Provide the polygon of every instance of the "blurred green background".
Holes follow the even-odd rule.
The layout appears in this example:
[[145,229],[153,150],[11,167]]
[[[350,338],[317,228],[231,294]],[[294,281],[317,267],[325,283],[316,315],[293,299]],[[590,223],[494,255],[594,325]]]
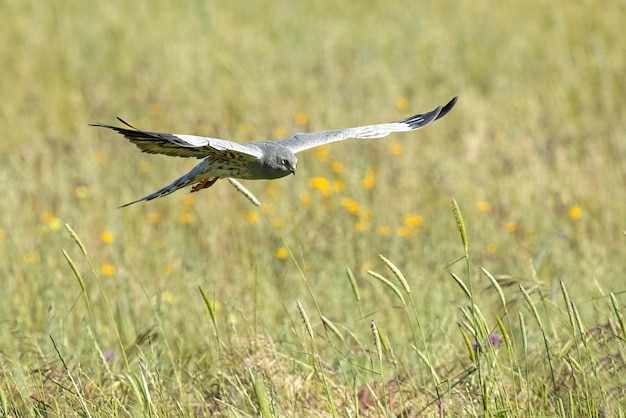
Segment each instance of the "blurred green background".
[[[53,336],[73,361],[90,364],[95,340],[102,350],[116,349],[115,323],[125,346],[152,326],[178,357],[204,350],[213,331],[198,286],[208,294],[227,333],[245,338],[265,334],[291,348],[301,328],[296,299],[343,325],[368,342],[370,329],[357,310],[345,267],[353,270],[361,288],[363,312],[376,318],[382,329],[394,330],[390,340],[402,345],[409,333],[394,317],[394,297],[365,274],[370,269],[385,271],[377,256],[382,253],[405,272],[437,363],[459,354],[458,309],[465,297],[447,271],[464,272],[456,262],[464,253],[449,202],[458,201],[467,227],[473,274],[481,265],[495,275],[544,286],[546,296],[555,300],[558,280],[565,281],[584,321],[601,322],[605,294],[623,292],[626,128],[622,103],[626,97],[626,45],[623,41],[624,1],[604,2],[485,1],[307,2],[260,1],[254,2],[107,2],[6,0],[0,3],[1,25],[0,180],[4,186],[0,206],[0,280],[6,296],[0,306],[0,349],[6,357],[4,371],[29,370],[56,358],[48,336]],[[225,181],[192,196],[180,191],[168,197],[118,210],[117,206],[152,192],[188,171],[197,161],[142,154],[117,134],[89,127],[93,122],[114,123],[116,115],[145,130],[205,135],[243,142],[284,137],[300,131],[316,131],[390,121],[430,110],[457,95],[460,101],[450,115],[421,131],[394,135],[378,141],[346,141],[299,155],[298,175],[277,181],[244,182],[264,205],[257,209]],[[79,284],[61,251],[65,250],[83,276],[94,315],[90,318]],[[87,261],[63,226],[70,224],[88,251]],[[496,309],[493,295],[483,294],[487,312]],[[477,277],[478,290],[488,286]]]

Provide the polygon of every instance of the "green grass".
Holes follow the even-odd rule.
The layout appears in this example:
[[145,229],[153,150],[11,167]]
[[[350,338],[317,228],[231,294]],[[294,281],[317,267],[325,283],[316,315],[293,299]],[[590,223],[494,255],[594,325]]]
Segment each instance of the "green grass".
[[[4,186],[0,206],[0,276],[4,297],[0,306],[0,416],[564,416],[624,416],[625,361],[624,280],[626,142],[623,23],[626,14],[621,3],[522,2],[496,3],[438,1],[381,3],[255,2],[220,6],[212,3],[43,2],[10,0],[0,3],[1,25],[0,180]],[[447,117],[423,130],[368,142],[348,141],[302,154],[295,178],[243,183],[263,204],[258,208],[226,181],[191,196],[183,192],[118,211],[117,206],[154,191],[182,174],[196,162],[142,154],[119,136],[87,126],[94,122],[113,123],[117,115],[146,130],[212,135],[242,142],[392,120],[431,109],[459,94],[459,104]]]

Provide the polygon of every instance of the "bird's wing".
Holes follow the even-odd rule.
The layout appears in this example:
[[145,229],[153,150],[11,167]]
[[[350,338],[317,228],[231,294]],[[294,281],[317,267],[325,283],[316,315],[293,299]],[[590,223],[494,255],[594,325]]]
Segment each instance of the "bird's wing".
[[453,108],[457,100],[457,96],[444,106],[439,106],[433,110],[427,113],[415,115],[399,121],[387,123],[337,130],[325,131],[313,133],[299,133],[291,137],[274,142],[288,149],[295,153],[329,143],[343,140],[351,138],[360,139],[371,139],[384,137],[394,132],[403,132],[419,129],[444,116]]
[[154,154],[162,154],[170,156],[202,158],[223,153],[227,151],[241,155],[245,159],[256,159],[262,156],[261,150],[257,147],[240,144],[230,141],[214,138],[191,135],[173,134],[143,131],[137,129],[118,117],[117,119],[132,129],[125,128],[104,124],[91,124],[91,126],[102,127],[114,130],[123,135],[143,152]]

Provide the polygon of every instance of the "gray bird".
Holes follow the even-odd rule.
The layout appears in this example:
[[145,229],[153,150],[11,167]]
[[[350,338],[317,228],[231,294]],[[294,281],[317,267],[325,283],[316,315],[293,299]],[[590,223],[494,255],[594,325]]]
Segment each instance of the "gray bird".
[[394,132],[403,132],[419,129],[444,116],[454,107],[458,97],[454,97],[450,102],[427,113],[415,115],[395,122],[311,133],[298,133],[290,137],[275,141],[264,141],[241,144],[225,140],[200,136],[151,132],[137,129],[118,117],[118,120],[130,129],[104,124],[91,124],[90,126],[102,127],[114,130],[123,135],[143,152],[181,157],[192,157],[204,159],[188,173],[161,189],[144,197],[121,206],[125,207],[141,201],[146,201],[167,195],[186,186],[193,185],[190,192],[195,192],[211,186],[221,178],[252,179],[278,179],[296,172],[297,160],[296,153],[325,144],[351,138],[360,139],[370,139],[384,137]]

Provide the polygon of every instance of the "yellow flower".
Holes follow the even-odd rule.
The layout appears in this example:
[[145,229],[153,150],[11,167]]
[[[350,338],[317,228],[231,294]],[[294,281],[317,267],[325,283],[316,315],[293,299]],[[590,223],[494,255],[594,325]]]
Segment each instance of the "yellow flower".
[[494,243],[489,243],[486,248],[488,254],[494,254],[497,250],[497,245]]
[[182,212],[179,217],[179,222],[184,225],[187,225],[193,222],[193,216],[188,212]]
[[175,301],[175,297],[173,293],[169,291],[165,291],[161,293],[160,298],[162,302],[167,302],[165,303],[173,304]]
[[148,221],[153,224],[161,223],[162,217],[161,213],[157,212],[152,212],[148,213]]
[[51,212],[45,212],[41,215],[41,219],[44,223],[46,229],[51,231],[60,229],[62,227],[62,223],[61,219],[57,217]]
[[34,264],[39,263],[40,259],[40,254],[37,252],[30,252],[23,255],[23,262],[27,264]]
[[172,265],[171,264],[167,264],[164,268],[163,271],[165,274],[169,274],[173,272],[174,269]]
[[6,232],[5,230],[0,228],[0,241],[4,240],[6,236]]
[[258,223],[259,218],[258,213],[254,212],[248,212],[247,217],[248,222],[252,224],[254,224]]
[[284,138],[287,136],[287,131],[285,127],[281,126],[276,126],[278,127],[274,128],[273,134],[275,139],[279,139]]
[[328,180],[326,178],[322,177],[314,177],[309,180],[310,187],[314,188],[319,190],[323,196],[327,196],[330,195],[331,191],[330,185]]
[[108,276],[114,276],[116,273],[116,269],[113,265],[109,264],[104,264],[101,269],[103,275]]
[[182,203],[183,206],[187,206],[188,207],[194,205],[196,200],[195,196],[191,194],[188,194],[184,199]]
[[404,226],[399,226],[397,229],[397,235],[401,237],[404,237],[410,235],[411,231],[411,228],[408,227],[403,225]]
[[358,221],[360,222],[355,222],[353,225],[353,230],[357,232],[361,232],[365,231],[369,229],[369,225],[368,223],[363,221]]
[[152,117],[157,117],[161,115],[162,111],[162,109],[160,105],[156,103],[152,103],[149,107],[149,110]]
[[481,212],[486,212],[490,211],[490,206],[489,202],[485,201],[479,201],[477,204],[477,209]]
[[49,222],[48,226],[50,230],[58,230],[62,227],[62,223],[61,219],[57,218],[54,218]]
[[276,197],[278,193],[276,183],[272,182],[265,182],[265,192],[267,197],[272,199]]
[[289,253],[287,249],[283,247],[280,247],[275,249],[274,254],[277,258],[281,259],[285,259],[288,258],[289,254]]
[[404,149],[402,145],[397,143],[393,143],[392,145],[391,143],[390,150],[391,154],[394,155],[398,156],[404,153]]
[[360,267],[360,271],[363,272],[367,272],[368,270],[372,270],[374,267],[373,263],[370,261],[363,263]]
[[272,214],[275,210],[274,206],[270,204],[265,204],[267,205],[262,205],[261,208],[262,212],[266,214]]
[[101,234],[101,240],[105,243],[109,244],[113,242],[114,240],[114,236],[112,232],[106,231]]
[[310,193],[306,192],[303,192],[300,196],[300,200],[303,205],[309,205],[311,202],[311,197]]
[[316,156],[319,160],[324,162],[329,160],[329,149],[328,145],[322,145],[324,146],[317,147],[316,150]]
[[308,119],[306,113],[302,112],[297,112],[294,116],[294,122],[299,125],[304,125],[307,123]]
[[409,100],[404,97],[398,97],[396,100],[395,105],[397,109],[401,110],[405,110],[407,109],[409,105]]
[[389,236],[391,233],[391,229],[389,226],[385,225],[382,225],[378,227],[377,231],[379,235],[385,236]]
[[375,170],[371,169],[368,169],[365,176],[362,181],[362,184],[364,188],[369,189],[374,187],[375,183]]
[[518,226],[517,225],[515,222],[510,221],[506,223],[505,228],[507,231],[512,233],[517,231]]
[[422,225],[423,221],[423,217],[422,217],[418,215],[412,215],[414,216],[409,216],[405,217],[404,224],[406,226],[410,228],[413,228]]
[[50,222],[56,216],[51,212],[45,212],[41,214],[41,217],[40,217],[43,222],[46,223]]
[[582,208],[576,204],[569,209],[569,214],[570,218],[575,220],[581,218],[582,216]]
[[340,192],[344,190],[345,186],[345,184],[343,180],[337,179],[333,182],[333,187],[335,192]]
[[85,186],[77,186],[74,192],[76,197],[82,199],[87,198],[89,195],[89,189]]
[[348,197],[342,197],[341,202],[342,206],[348,210],[351,214],[357,215],[359,214],[361,209],[357,202],[352,199]]
[[106,160],[106,156],[104,153],[100,152],[92,154],[92,158],[93,162],[97,164],[103,164]]
[[281,218],[276,218],[272,219],[272,226],[275,228],[280,228],[283,226],[283,222]]
[[331,165],[331,170],[335,173],[341,173],[344,169],[344,167],[342,163],[337,161],[333,161]]

